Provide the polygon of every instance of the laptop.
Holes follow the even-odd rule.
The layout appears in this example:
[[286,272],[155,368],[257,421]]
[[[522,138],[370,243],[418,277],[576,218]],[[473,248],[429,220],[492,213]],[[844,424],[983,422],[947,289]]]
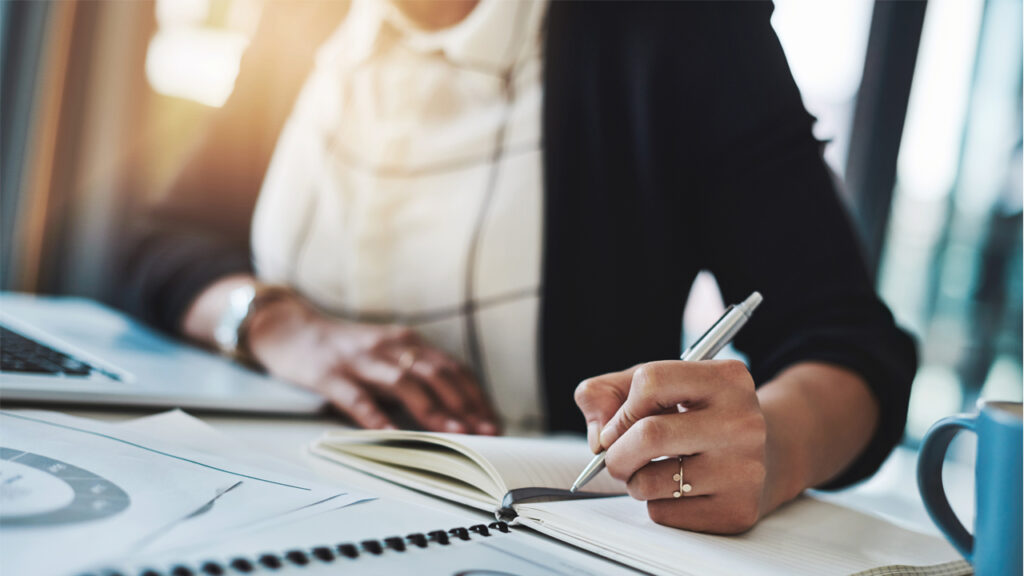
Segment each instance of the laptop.
[[239,412],[306,414],[319,412],[325,403],[319,395],[273,379],[215,354],[178,341],[146,326],[126,315],[91,300],[69,297],[44,297],[14,293],[0,293],[0,402],[52,403],[86,405],[157,407]]

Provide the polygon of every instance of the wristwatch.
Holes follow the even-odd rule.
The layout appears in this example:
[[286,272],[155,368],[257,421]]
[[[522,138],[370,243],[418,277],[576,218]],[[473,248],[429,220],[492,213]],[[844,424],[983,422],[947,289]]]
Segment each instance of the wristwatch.
[[234,359],[248,363],[256,363],[247,345],[247,334],[250,321],[256,311],[262,306],[292,294],[292,290],[286,287],[256,283],[246,285],[233,289],[228,296],[228,305],[222,313],[214,331],[214,338],[221,353]]

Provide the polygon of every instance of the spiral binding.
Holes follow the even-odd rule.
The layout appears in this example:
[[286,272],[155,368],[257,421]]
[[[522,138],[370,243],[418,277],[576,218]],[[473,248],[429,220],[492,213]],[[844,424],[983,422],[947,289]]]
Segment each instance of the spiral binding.
[[489,524],[481,524],[400,536],[387,537],[379,540],[369,539],[357,543],[349,542],[328,546],[319,546],[307,549],[292,549],[279,554],[267,553],[249,557],[239,556],[223,562],[209,560],[194,566],[179,563],[163,571],[148,568],[137,571],[127,572],[112,569],[82,574],[82,576],[223,576],[252,573],[261,569],[277,570],[286,567],[304,567],[314,562],[327,563],[347,559],[356,560],[362,555],[377,556],[389,551],[401,553],[411,548],[426,548],[433,543],[443,546],[451,544],[453,539],[466,541],[471,540],[474,534],[480,537],[490,537],[493,530],[503,533],[511,532],[507,522],[497,521]]

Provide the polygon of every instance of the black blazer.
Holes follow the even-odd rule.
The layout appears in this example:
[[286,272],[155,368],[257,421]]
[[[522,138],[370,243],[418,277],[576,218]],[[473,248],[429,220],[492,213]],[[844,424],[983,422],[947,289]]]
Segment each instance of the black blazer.
[[[549,425],[553,430],[583,430],[583,419],[571,399],[575,385],[584,378],[646,361],[679,357],[682,308],[695,275],[704,268],[715,274],[726,302],[738,302],[757,289],[766,300],[734,344],[747,355],[754,380],[760,384],[795,362],[815,360],[847,367],[865,377],[881,407],[881,422],[869,447],[831,486],[839,487],[867,477],[875,471],[901,437],[916,360],[914,344],[875,295],[851,227],[811,130],[814,119],[806,111],[769,20],[773,6],[767,2],[552,2],[547,19],[543,103],[545,228],[541,352]],[[313,49],[340,20],[343,11],[334,4],[288,15],[303,34],[283,39],[282,19],[251,46],[231,99],[214,122],[206,142],[130,251],[126,269],[126,307],[165,330],[176,331],[187,306],[203,287],[224,274],[251,270],[248,242],[249,221],[273,144],[307,70]],[[271,84],[256,69],[278,64]]]

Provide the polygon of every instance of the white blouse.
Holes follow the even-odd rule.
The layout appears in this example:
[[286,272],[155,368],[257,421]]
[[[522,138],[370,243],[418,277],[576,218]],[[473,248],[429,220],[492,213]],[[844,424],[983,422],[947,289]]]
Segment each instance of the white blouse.
[[431,343],[470,365],[476,372],[510,432],[537,430],[543,421],[538,345],[542,236],[541,116],[542,24],[547,6],[541,1],[482,0],[462,22],[436,33],[420,30],[387,0],[355,0],[344,22],[319,50],[315,65],[282,132],[259,197],[253,221],[252,242],[257,273],[264,281],[290,284],[316,304],[346,319],[411,325]]

